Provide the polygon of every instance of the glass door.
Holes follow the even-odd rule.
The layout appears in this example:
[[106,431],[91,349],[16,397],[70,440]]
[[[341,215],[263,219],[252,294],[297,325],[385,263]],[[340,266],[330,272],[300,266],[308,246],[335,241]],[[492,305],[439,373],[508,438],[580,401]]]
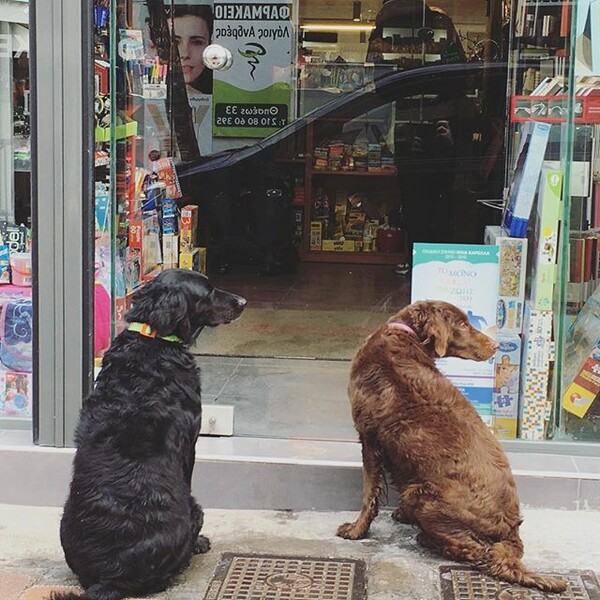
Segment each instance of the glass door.
[[4,429],[18,429],[31,430],[33,406],[33,375],[32,348],[33,327],[31,239],[31,176],[30,141],[31,119],[29,54],[29,21],[28,2],[11,1],[0,5],[0,316],[0,441]]

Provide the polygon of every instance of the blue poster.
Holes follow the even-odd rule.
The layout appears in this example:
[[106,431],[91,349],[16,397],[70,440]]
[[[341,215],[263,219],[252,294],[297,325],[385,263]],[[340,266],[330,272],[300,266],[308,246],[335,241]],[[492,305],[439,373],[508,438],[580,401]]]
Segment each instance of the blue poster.
[[[416,243],[413,246],[413,263],[411,293],[411,301],[424,300],[442,300],[452,303],[466,312],[472,325],[492,338],[496,335],[496,311],[499,289],[498,246],[489,245],[436,244]],[[488,361],[482,362],[452,358],[438,359],[437,366],[467,398],[474,406],[486,424],[491,425],[492,407],[492,397],[494,385],[494,357]]]

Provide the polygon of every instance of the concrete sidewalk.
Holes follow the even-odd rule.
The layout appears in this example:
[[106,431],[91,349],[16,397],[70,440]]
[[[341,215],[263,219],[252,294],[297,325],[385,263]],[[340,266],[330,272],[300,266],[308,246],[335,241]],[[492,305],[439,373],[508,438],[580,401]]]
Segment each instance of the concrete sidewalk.
[[[389,512],[383,512],[374,523],[368,539],[354,542],[336,538],[335,533],[338,524],[356,518],[355,512],[310,512],[219,510],[206,510],[204,533],[211,538],[212,549],[208,554],[194,557],[190,566],[174,587],[164,593],[151,597],[157,600],[202,600],[223,552],[231,552],[362,559],[367,564],[368,600],[432,600],[440,597],[438,567],[449,562],[434,556],[416,545],[414,528],[393,522]],[[61,508],[0,505],[0,600],[42,600],[57,586],[76,586],[77,582],[64,562],[58,532]],[[544,571],[563,571],[574,569],[600,570],[600,512],[584,511],[533,510],[524,510],[525,521],[521,529],[526,551],[524,560],[529,567]]]

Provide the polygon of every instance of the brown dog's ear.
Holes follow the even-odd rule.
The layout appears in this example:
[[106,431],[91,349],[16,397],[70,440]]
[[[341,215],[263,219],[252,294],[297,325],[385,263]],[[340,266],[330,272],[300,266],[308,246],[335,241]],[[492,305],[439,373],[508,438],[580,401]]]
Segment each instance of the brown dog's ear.
[[446,356],[450,334],[448,325],[443,318],[441,311],[435,310],[430,314],[425,326],[425,332],[427,335],[427,341],[433,340],[434,347],[436,355],[440,358]]

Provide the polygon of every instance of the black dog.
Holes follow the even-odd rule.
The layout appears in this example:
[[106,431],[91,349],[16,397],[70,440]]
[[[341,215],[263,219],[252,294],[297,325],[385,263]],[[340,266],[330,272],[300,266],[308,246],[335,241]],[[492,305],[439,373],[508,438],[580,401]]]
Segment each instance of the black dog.
[[231,322],[241,314],[246,302],[242,297],[212,287],[206,277],[192,271],[172,268],[163,272],[133,295],[133,306],[126,316],[130,328],[118,335],[105,355],[94,391],[84,401],[76,434],[77,448],[69,497],[64,508],[60,531],[66,561],[86,590],[83,596],[73,593],[53,593],[52,600],[120,600],[126,596],[152,594],[166,589],[176,574],[186,567],[193,553],[207,552],[210,547],[208,539],[199,535],[203,522],[203,511],[191,494],[191,480],[195,456],[195,445],[201,425],[201,395],[199,371],[186,347],[193,343],[202,328]]

